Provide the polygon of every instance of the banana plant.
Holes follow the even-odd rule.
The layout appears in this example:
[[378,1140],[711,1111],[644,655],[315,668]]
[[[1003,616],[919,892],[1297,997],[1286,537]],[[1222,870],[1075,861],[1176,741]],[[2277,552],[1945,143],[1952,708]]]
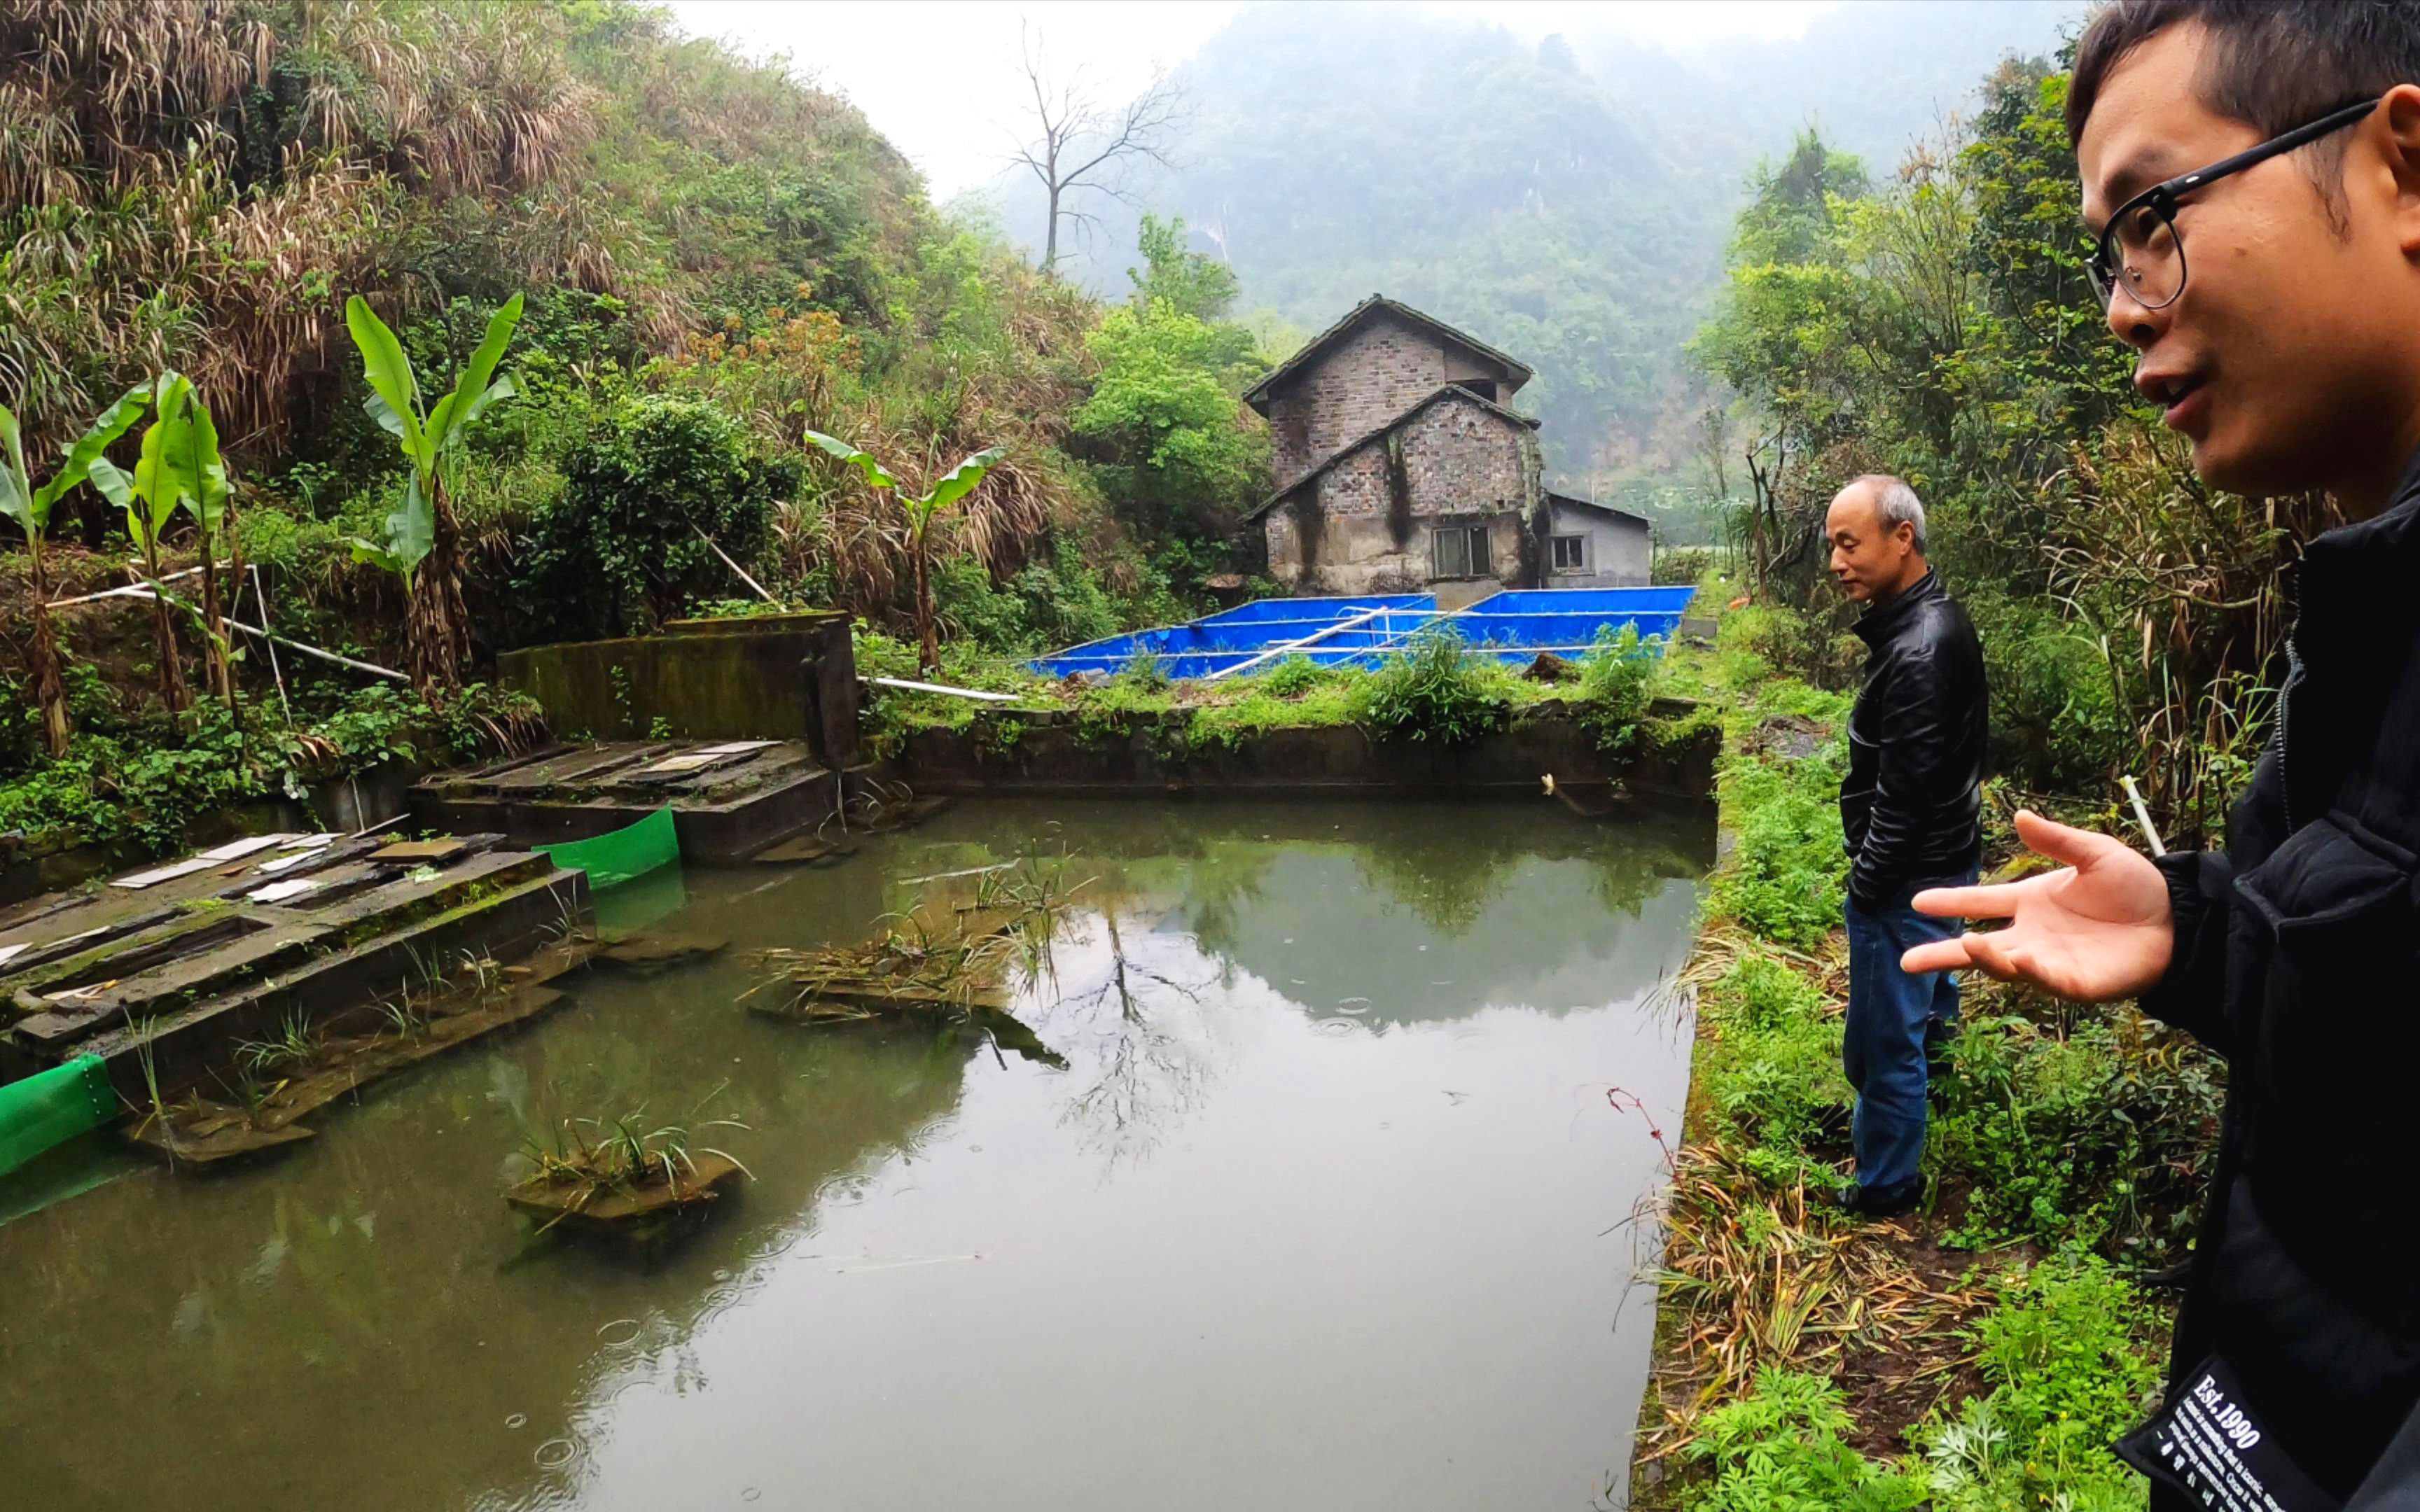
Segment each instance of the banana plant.
[[[170,615],[171,594],[162,585],[161,539],[179,508],[214,486],[223,508],[226,485],[223,466],[216,465],[215,427],[209,428],[209,463],[202,460],[194,413],[198,402],[190,379],[171,370],[156,374],[149,388],[153,419],[143,434],[137,463],[131,473],[97,455],[88,467],[91,483],[125,513],[129,533],[139,548],[151,591],[161,697],[171,712],[181,712],[192,705]],[[211,630],[224,653],[223,632],[215,625]],[[203,479],[205,470],[215,471],[214,482]],[[205,409],[201,424],[209,426]]]
[[929,674],[938,667],[938,630],[930,589],[931,527],[936,517],[970,493],[1006,455],[1004,448],[990,448],[968,456],[923,495],[912,494],[871,455],[835,438],[809,429],[805,440],[859,470],[870,486],[892,490],[903,511],[907,545],[912,564],[921,668]]
[[462,602],[457,556],[458,531],[448,498],[461,462],[461,443],[469,425],[490,406],[518,393],[511,376],[496,373],[523,309],[523,297],[516,294],[491,316],[484,337],[452,391],[427,408],[409,359],[394,332],[358,294],[348,301],[347,327],[363,359],[371,393],[364,407],[398,442],[409,470],[401,502],[386,518],[384,541],[351,540],[354,560],[379,566],[402,578],[410,608],[406,625],[414,679],[425,692],[433,685],[458,688],[468,652],[467,612]]
[[171,434],[166,444],[180,501],[198,527],[202,580],[202,614],[206,634],[207,669],[213,691],[233,711],[236,704],[235,662],[241,658],[230,642],[220,587],[219,551],[227,548],[240,595],[240,554],[234,533],[234,498],[211,412],[196,388],[192,388],[183,424]]
[[33,483],[25,462],[19,422],[8,408],[0,405],[0,514],[18,525],[27,541],[33,631],[29,663],[37,699],[42,713],[46,748],[54,758],[67,754],[71,727],[56,639],[48,608],[48,593],[42,548],[54,505],[85,480],[106,449],[138,420],[150,401],[147,387],[130,390],[94,421],[85,433],[65,450],[59,468],[39,486]]

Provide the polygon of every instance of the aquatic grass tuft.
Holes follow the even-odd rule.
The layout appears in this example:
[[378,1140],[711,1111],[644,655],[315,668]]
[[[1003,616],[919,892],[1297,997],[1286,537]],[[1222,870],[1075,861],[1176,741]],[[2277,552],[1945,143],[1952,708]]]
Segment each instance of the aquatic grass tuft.
[[556,1189],[562,1211],[540,1229],[542,1233],[607,1193],[633,1194],[664,1189],[679,1199],[700,1177],[696,1155],[717,1156],[753,1180],[753,1172],[731,1151],[696,1141],[697,1134],[715,1129],[749,1130],[751,1126],[732,1119],[646,1127],[644,1105],[621,1117],[567,1119],[558,1121],[544,1139],[534,1134],[525,1139],[523,1151],[535,1167],[531,1182]]
[[248,1080],[278,1071],[303,1067],[318,1057],[321,1046],[306,1013],[298,1008],[286,1012],[273,1038],[262,1041],[240,1040],[234,1048],[236,1065]]

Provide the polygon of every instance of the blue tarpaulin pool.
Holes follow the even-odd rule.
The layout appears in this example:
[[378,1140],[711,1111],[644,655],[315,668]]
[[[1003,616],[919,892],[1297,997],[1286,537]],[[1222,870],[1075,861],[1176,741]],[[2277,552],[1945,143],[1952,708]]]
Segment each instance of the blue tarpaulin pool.
[[1423,627],[1447,626],[1473,646],[1492,650],[1503,660],[1527,663],[1544,650],[1573,658],[1592,649],[1599,628],[1635,625],[1641,639],[1657,637],[1668,642],[1695,590],[1680,587],[1502,591],[1459,610],[1440,611],[1433,594],[1262,599],[1182,625],[1133,632],[1075,646],[1030,663],[1035,671],[1056,677],[1087,672],[1116,673],[1140,657],[1156,657],[1170,677],[1186,678],[1256,672],[1296,654],[1323,666],[1353,662],[1373,666]]

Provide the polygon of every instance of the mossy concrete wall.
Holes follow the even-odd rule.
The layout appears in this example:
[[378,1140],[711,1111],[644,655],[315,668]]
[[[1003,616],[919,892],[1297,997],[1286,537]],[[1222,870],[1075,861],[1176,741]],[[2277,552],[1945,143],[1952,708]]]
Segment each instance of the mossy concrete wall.
[[552,644],[503,653],[498,661],[503,682],[538,700],[557,735],[617,739],[647,738],[662,725],[675,739],[807,739],[832,765],[847,764],[855,757],[855,677],[846,615],[818,612],[735,619],[673,622],[656,636]]
[[[1479,792],[1542,793],[1542,777],[1552,774],[1558,788],[1583,804],[1601,802],[1616,789],[1631,797],[1710,807],[1719,732],[1710,727],[1664,744],[1642,733],[1630,752],[1611,756],[1599,748],[1595,735],[1562,709],[1527,710],[1505,729],[1463,744],[1378,738],[1354,725],[1280,728],[1243,737],[1234,746],[1192,744],[1188,712],[1132,716],[1117,727],[1082,724],[1075,713],[1056,711],[985,714],[963,730],[929,729],[909,735],[899,763],[903,776],[922,792],[1094,795],[1144,792],[1277,795]],[[1658,713],[1685,712],[1683,704]]]

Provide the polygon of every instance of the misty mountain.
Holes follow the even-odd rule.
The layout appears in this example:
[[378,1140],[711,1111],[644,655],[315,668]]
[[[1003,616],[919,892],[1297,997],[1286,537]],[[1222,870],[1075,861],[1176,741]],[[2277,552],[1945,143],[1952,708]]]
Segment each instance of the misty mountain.
[[[1932,132],[2004,54],[2052,53],[2081,7],[2023,0],[1867,1],[1819,16],[1800,38],[1665,50],[1604,25],[1532,41],[1486,21],[1408,6],[1259,6],[1242,12],[1178,71],[1191,106],[1172,171],[1134,175],[1129,206],[1094,194],[1080,204],[1100,224],[1073,234],[1067,273],[1106,295],[1125,292],[1139,210],[1184,216],[1196,248],[1226,257],[1241,279],[1241,306],[1312,333],[1374,290],[1411,302],[1533,363],[1540,375],[1519,402],[1542,417],[1549,469],[1578,486],[1668,470],[1703,392],[1680,351],[1721,274],[1724,248],[1752,170],[1808,125],[1886,173],[1911,141]],[[1045,215],[1037,185],[1007,177],[987,196],[1004,231],[1038,249]]]

